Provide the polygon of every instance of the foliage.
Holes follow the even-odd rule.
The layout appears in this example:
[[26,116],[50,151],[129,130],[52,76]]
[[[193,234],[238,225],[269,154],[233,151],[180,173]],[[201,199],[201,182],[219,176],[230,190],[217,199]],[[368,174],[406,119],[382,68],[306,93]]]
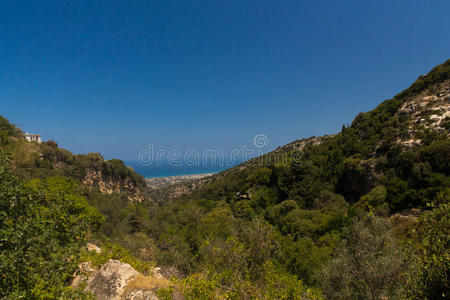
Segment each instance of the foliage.
[[448,299],[450,288],[449,284],[450,280],[450,205],[447,197],[440,206],[435,208],[429,213],[424,215],[417,226],[417,235],[421,247],[418,255],[408,276],[406,292],[407,297],[413,299]]
[[[172,287],[157,293],[166,298],[180,290],[188,299],[235,298],[290,299],[322,297],[315,290],[305,287],[322,285],[324,294],[331,298],[378,298],[398,296],[406,265],[400,242],[393,238],[388,220],[379,217],[415,208],[424,208],[438,198],[445,204],[450,197],[450,143],[447,123],[443,123],[444,130],[430,130],[419,124],[411,124],[399,110],[409,98],[450,78],[450,60],[418,79],[411,87],[368,112],[358,114],[350,126],[343,126],[341,132],[335,135],[298,141],[216,175],[194,190],[175,199],[168,199],[169,191],[151,193],[152,198],[140,203],[130,203],[126,193],[104,194],[94,187],[99,185],[97,175],[101,174],[101,179],[145,189],[145,180],[117,159],[107,161],[98,153],[75,155],[50,141],[40,144],[24,142],[18,130],[5,119],[0,119],[0,148],[11,152],[13,174],[29,183],[24,184],[3,170],[0,192],[9,197],[2,197],[2,252],[1,271],[16,265],[15,259],[34,255],[23,270],[14,270],[33,277],[24,282],[7,277],[1,278],[2,284],[10,281],[5,291],[11,298],[13,289],[30,298],[40,295],[68,298],[65,287],[79,257],[73,253],[82,247],[86,230],[89,238],[104,244],[102,254],[82,252],[82,258],[99,266],[112,258],[128,262],[138,270],[145,272],[156,262],[179,278]],[[417,231],[423,239],[418,241],[419,257],[410,272],[408,296],[414,298],[442,296],[448,275],[448,216],[441,212],[445,205],[424,219]],[[16,243],[18,257],[5,241],[13,237],[25,245],[39,241],[29,247],[32,252]],[[58,280],[34,276],[44,269],[59,270]],[[397,141],[405,138],[416,138],[422,141],[420,145],[408,148]],[[78,187],[75,182],[61,177],[69,177],[80,183],[87,177],[93,179],[94,188]],[[30,293],[30,285],[35,283],[39,287]],[[73,240],[74,230],[81,238]],[[105,218],[99,216],[95,206]],[[22,231],[27,234],[14,236]]]
[[399,295],[399,291],[402,280],[402,273],[405,269],[407,260],[402,249],[394,239],[389,232],[390,226],[389,222],[382,218],[372,215],[368,215],[363,219],[355,222],[348,227],[344,232],[344,239],[339,247],[337,248],[333,258],[323,271],[320,280],[324,294],[330,299],[383,299],[387,297],[394,297]]
[[26,186],[10,173],[6,157],[3,152],[0,156],[0,297],[11,299],[20,298],[33,299],[66,298],[78,298],[83,297],[80,293],[71,289],[67,285],[77,267],[80,250],[85,246],[85,238],[88,228],[94,228],[102,222],[102,217],[97,210],[89,206],[84,198],[77,194],[76,186],[73,180],[57,177],[44,180],[36,180]]
[[268,168],[259,168],[261,169],[257,169],[248,176],[247,181],[250,185],[266,185],[270,183],[272,172],[272,170]]
[[14,137],[22,137],[22,131],[15,126],[11,124],[10,124],[8,120],[1,116],[0,117],[0,135],[4,135]]
[[239,279],[234,278],[234,288],[231,289],[223,285],[223,280],[228,281],[229,276],[225,273],[208,273],[206,276],[201,274],[194,274],[184,279],[175,281],[174,285],[186,299],[252,299],[250,298],[260,299],[322,299],[320,292],[314,289],[308,288],[294,276],[286,272],[282,269],[270,262],[262,266],[266,271],[264,276],[261,280],[262,286],[256,286],[248,279]]
[[417,93],[424,90],[428,87],[432,85],[450,78],[449,73],[450,75],[450,58],[441,64],[435,67],[425,76],[421,76],[406,90],[396,96],[396,98],[402,99]]
[[89,172],[101,172],[104,179],[124,182],[128,181],[140,189],[145,188],[145,180],[131,168],[126,166],[121,160],[115,159],[107,161],[98,153],[94,153],[74,155],[69,151],[58,147],[57,143],[50,140],[40,144],[26,142],[23,138],[23,134],[21,130],[10,124],[8,120],[0,115],[0,150],[9,150],[12,160],[12,167],[14,174],[25,179],[41,178],[60,175],[73,178],[82,181]]
[[355,215],[362,217],[366,214],[372,209],[376,215],[385,216],[389,215],[389,207],[385,201],[387,193],[386,189],[383,185],[379,185],[373,189],[367,194],[361,197],[359,201],[353,205],[352,210]]
[[99,268],[100,267],[111,259],[119,260],[122,262],[130,264],[133,268],[140,272],[145,274],[149,274],[155,264],[144,261],[139,259],[134,256],[126,249],[118,245],[107,242],[101,244],[101,252],[97,253],[96,251],[83,251],[80,260],[83,261],[88,261],[92,263],[92,265]]

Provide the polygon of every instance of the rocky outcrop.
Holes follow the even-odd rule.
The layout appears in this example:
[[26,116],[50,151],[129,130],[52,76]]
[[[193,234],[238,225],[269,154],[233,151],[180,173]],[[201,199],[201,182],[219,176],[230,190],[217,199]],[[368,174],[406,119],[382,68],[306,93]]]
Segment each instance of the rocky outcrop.
[[87,291],[92,292],[96,299],[103,300],[111,299],[112,300],[117,299],[121,299],[122,294],[126,287],[128,282],[134,278],[139,273],[135,270],[128,264],[122,263],[116,260],[111,260],[101,267],[101,268],[89,283],[86,288]]
[[144,198],[143,192],[135,186],[135,185],[131,180],[127,178],[123,180],[114,180],[110,178],[103,176],[102,172],[97,170],[88,170],[82,182],[83,184],[92,188],[95,187],[99,189],[101,193],[106,194],[111,194],[116,193],[127,192],[129,200],[133,202],[143,202]]
[[115,260],[111,259],[99,269],[94,269],[88,261],[80,265],[80,272],[73,281],[72,286],[77,287],[85,285],[84,291],[92,294],[95,299],[102,300],[154,300],[159,299],[154,292],[160,288],[167,288],[169,285],[169,280],[165,279],[156,268],[153,276],[144,276],[134,269],[131,265]]
[[446,80],[423,91],[407,99],[402,105],[396,114],[399,119],[407,123],[408,130],[403,136],[399,136],[397,140],[398,142],[407,147],[411,147],[420,144],[421,140],[416,137],[417,135],[423,128],[443,132],[449,134],[448,129],[450,125],[450,80]]
[[301,151],[307,146],[319,145],[320,144],[324,141],[335,136],[336,135],[323,135],[325,136],[320,136],[318,137],[314,136],[307,138],[300,139],[285,145],[277,148],[275,151],[283,151],[287,152],[293,150]]

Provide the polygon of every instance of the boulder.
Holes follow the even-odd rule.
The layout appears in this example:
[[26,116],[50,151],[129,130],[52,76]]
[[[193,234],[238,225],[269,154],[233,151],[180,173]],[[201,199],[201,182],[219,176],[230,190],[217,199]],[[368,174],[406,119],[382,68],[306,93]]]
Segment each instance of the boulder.
[[[96,300],[117,300],[121,299],[134,300],[155,300],[159,298],[152,292],[160,285],[145,285],[135,283],[139,279],[138,283],[151,280],[154,277],[146,277],[142,275],[127,263],[123,263],[117,260],[111,260],[106,263],[90,278],[86,281],[87,285],[85,291],[92,293]],[[160,281],[166,279],[156,279]]]
[[86,290],[90,292],[94,295],[96,299],[100,300],[117,299],[121,299],[122,293],[126,287],[128,282],[133,279],[133,277],[140,273],[138,272],[128,264],[121,262],[117,260],[110,260],[105,264],[103,265],[88,284]]

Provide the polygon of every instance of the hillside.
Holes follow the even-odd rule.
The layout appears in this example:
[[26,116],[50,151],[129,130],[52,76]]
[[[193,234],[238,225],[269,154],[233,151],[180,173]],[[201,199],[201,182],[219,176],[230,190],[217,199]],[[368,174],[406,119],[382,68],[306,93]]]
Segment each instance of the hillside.
[[123,161],[117,159],[105,160],[101,154],[97,153],[82,154],[76,155],[65,149],[59,148],[55,142],[49,141],[42,143],[28,142],[24,140],[21,130],[10,124],[8,120],[0,116],[0,131],[4,137],[4,149],[11,153],[12,167],[14,174],[25,179],[42,178],[59,175],[76,179],[84,186],[107,195],[125,193],[130,201],[144,201],[144,191],[146,187],[145,180],[131,168],[126,166]]
[[[281,187],[279,183],[284,175],[295,176],[296,169],[302,166],[293,166],[292,160],[299,160],[296,165],[303,165],[304,171],[307,175],[316,174],[317,185],[325,185],[331,191],[343,195],[349,203],[353,203],[376,186],[386,183],[390,187],[394,178],[401,180],[406,186],[409,182],[415,189],[419,186],[409,177],[421,175],[407,173],[416,167],[427,167],[429,173],[449,175],[449,162],[448,143],[450,124],[450,60],[434,68],[428,75],[422,76],[409,88],[391,99],[384,102],[372,111],[358,114],[348,129],[344,125],[341,133],[320,137],[313,137],[295,141],[261,157],[249,161],[219,174],[211,185],[221,185],[223,181],[233,182],[234,186],[227,185],[215,191],[245,193],[250,191],[246,189],[248,184],[247,179],[257,167],[270,167],[275,178],[270,178],[277,187],[279,192],[287,192],[286,198],[294,198],[298,196],[311,202],[316,195],[310,195],[292,192],[292,187]],[[423,205],[438,193],[433,191],[427,199],[418,199],[418,195],[407,195],[400,206],[390,203],[395,211],[418,205]],[[415,194],[428,194],[422,189]],[[423,189],[427,185],[422,177]],[[297,185],[300,180],[293,180]]]
[[[222,272],[232,272],[236,278],[258,282],[263,289],[265,272],[261,267],[266,263],[274,263],[311,286],[319,286],[325,281],[319,275],[339,248],[340,242],[346,235],[346,228],[355,220],[368,216],[375,216],[391,224],[402,244],[410,237],[418,216],[434,206],[445,205],[450,198],[450,142],[449,138],[450,104],[450,59],[417,80],[407,89],[368,112],[358,114],[350,126],[343,126],[341,133],[322,137],[314,137],[295,141],[272,152],[190,185],[174,185],[164,190],[163,197],[180,196],[176,199],[152,210],[148,231],[159,247],[156,256],[161,264],[175,267],[184,274],[204,273],[211,279],[226,275]],[[223,278],[218,282],[233,290],[239,290],[237,281]],[[226,257],[240,255],[239,261],[231,261]],[[246,253],[236,253],[240,247],[247,249]],[[443,227],[444,234],[448,234],[448,227]],[[156,202],[164,203],[165,198]]]
[[[342,132],[336,135],[327,135],[320,137],[313,137],[297,140],[278,148],[272,152],[225,171],[215,177],[217,181],[224,177],[240,177],[239,172],[248,173],[248,168],[253,170],[255,166],[273,166],[277,164],[277,160],[288,161],[290,156],[297,156],[301,159],[308,159],[307,156],[319,152],[323,155],[328,155],[327,150],[335,151],[332,155],[338,154],[343,158],[356,158],[360,166],[366,168],[377,165],[378,169],[373,169],[365,175],[371,178],[363,179],[363,185],[367,187],[353,195],[353,189],[347,196],[348,200],[354,201],[370,188],[378,184],[385,173],[380,171],[380,161],[389,157],[389,151],[398,151],[407,153],[418,152],[420,147],[430,143],[430,139],[446,140],[449,136],[450,124],[450,61],[447,61],[441,65],[436,67],[425,76],[421,76],[410,87],[393,98],[384,102],[372,111],[358,114],[348,129],[343,126]],[[328,164],[337,165],[344,160],[331,162],[329,157]],[[171,187],[172,190],[180,190],[182,185]],[[324,167],[322,162],[316,162],[316,167]],[[444,164],[441,169],[448,169],[448,165]],[[190,193],[190,189],[183,189],[185,193]],[[246,192],[238,188],[235,192]],[[402,147],[394,150],[395,146]],[[170,190],[165,193],[171,195]],[[342,181],[347,180],[341,176]],[[312,163],[309,159],[306,163]],[[335,185],[332,179],[331,184]]]
[[[129,284],[147,298],[228,299],[443,299],[448,297],[450,214],[450,59],[416,81],[407,89],[368,112],[359,114],[337,134],[298,140],[218,174],[158,189],[147,189],[144,179],[119,160],[104,160],[100,154],[74,155],[51,141],[40,144],[25,141],[21,131],[0,116],[0,297],[8,299],[88,299],[87,290],[106,298],[104,282],[112,282],[116,299],[130,295]],[[156,280],[159,291],[154,291],[155,281],[152,275],[156,265],[161,266],[160,273],[173,280]],[[87,242],[97,244],[102,250],[87,252]],[[84,276],[83,268],[92,273],[84,285],[78,281]]]

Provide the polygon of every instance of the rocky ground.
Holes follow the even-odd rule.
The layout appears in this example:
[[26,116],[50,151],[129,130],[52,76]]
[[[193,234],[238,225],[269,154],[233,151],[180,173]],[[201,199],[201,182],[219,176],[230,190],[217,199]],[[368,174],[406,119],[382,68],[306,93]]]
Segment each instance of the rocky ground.
[[[80,270],[72,282],[72,287],[82,287],[84,291],[93,295],[96,300],[157,300],[158,298],[155,292],[159,289],[169,287],[170,281],[161,274],[159,268],[154,268],[152,274],[146,276],[138,272],[130,265],[117,260],[111,259],[99,268],[94,268],[90,262],[85,262],[80,264]],[[91,251],[100,251],[102,250],[98,247],[89,243],[88,248]],[[176,297],[178,300],[183,298]]]

